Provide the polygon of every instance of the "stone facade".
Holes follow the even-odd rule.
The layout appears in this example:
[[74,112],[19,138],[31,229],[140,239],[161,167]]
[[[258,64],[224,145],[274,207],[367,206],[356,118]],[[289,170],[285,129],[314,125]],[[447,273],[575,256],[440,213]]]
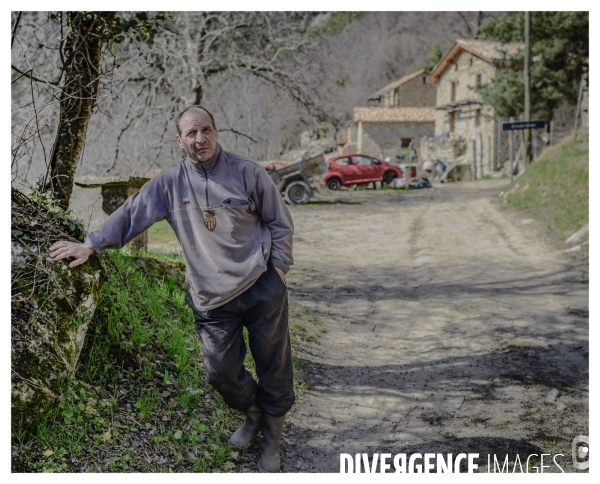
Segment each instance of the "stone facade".
[[348,127],[339,137],[337,155],[352,154],[356,154],[360,153],[369,155],[380,159],[384,159],[384,153],[381,148],[371,137],[368,133],[363,130],[361,143],[363,148],[359,151],[358,146],[358,129],[356,125]]
[[[510,55],[516,52],[522,45],[516,43],[504,45],[492,41],[459,39],[428,76],[428,82],[436,84],[437,90],[436,95],[435,140],[425,139],[421,141],[421,155],[436,157],[445,162],[456,164],[470,164],[473,175],[477,178],[502,169],[509,156],[507,132],[499,132],[498,121],[492,108],[482,104],[481,97],[475,88],[478,84],[486,84],[494,78],[505,54]],[[452,155],[443,141],[444,137],[450,140],[460,140],[465,149],[460,155]]]
[[388,85],[373,95],[369,98],[370,104],[374,106],[389,107],[418,107],[431,106],[435,105],[436,99],[436,93],[435,86],[426,83],[427,74],[423,70],[410,74]]
[[423,136],[434,136],[435,109],[431,107],[403,107],[355,107],[353,119],[357,130],[357,151],[375,156],[373,152],[366,151],[366,146],[361,141],[368,136],[378,145],[383,153],[383,157],[389,157],[395,161],[400,161],[405,155],[410,143],[416,151]]
[[[505,140],[499,164],[497,159],[498,127],[493,110],[488,106],[483,106],[480,102],[480,96],[474,88],[478,82],[483,85],[493,79],[496,74],[497,67],[468,52],[463,51],[449,68],[445,71],[437,85],[437,89],[435,135],[438,136],[447,133],[450,138],[463,138],[466,143],[466,150],[461,154],[460,159],[447,160],[471,164],[476,177],[489,174],[502,166],[502,162],[508,155],[507,144]],[[461,105],[453,105],[458,101],[472,101]]]
[[467,141],[463,138],[459,138],[453,139],[449,138],[441,139],[436,139],[432,137],[424,137],[421,142],[420,147],[420,156],[422,159],[433,158],[437,158],[443,161],[446,160],[458,160],[462,158],[466,152],[467,148]]
[[365,123],[363,126],[363,137],[366,133],[373,141],[379,145],[386,156],[390,156],[390,151],[397,151],[402,148],[404,142],[404,148],[408,148],[408,143],[412,142],[413,146],[418,149],[421,139],[426,136],[431,136],[433,133],[433,124],[417,124],[405,123],[396,125],[374,124],[369,124]]
[[411,143],[414,149],[418,148],[422,136],[432,136],[434,132],[435,112],[433,108],[436,101],[435,86],[426,83],[426,74],[424,70],[420,70],[407,75],[383,87],[368,98],[368,107],[355,107],[354,112],[354,126],[353,130],[356,140],[355,147],[356,151],[377,156],[374,152],[379,152],[381,157],[389,157],[397,161],[403,156]]

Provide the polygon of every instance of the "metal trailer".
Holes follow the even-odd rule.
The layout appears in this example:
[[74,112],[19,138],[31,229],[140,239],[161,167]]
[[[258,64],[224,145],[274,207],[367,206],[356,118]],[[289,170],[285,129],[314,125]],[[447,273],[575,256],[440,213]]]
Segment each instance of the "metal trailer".
[[269,174],[282,195],[289,204],[303,204],[307,203],[312,195],[313,189],[318,189],[318,185],[320,180],[320,176],[327,171],[327,166],[323,154],[289,165],[277,170],[269,170]]

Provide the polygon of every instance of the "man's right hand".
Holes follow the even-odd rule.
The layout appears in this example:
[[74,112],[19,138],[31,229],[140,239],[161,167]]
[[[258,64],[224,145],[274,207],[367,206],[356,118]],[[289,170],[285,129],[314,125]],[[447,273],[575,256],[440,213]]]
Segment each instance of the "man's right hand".
[[85,243],[76,243],[65,241],[58,241],[50,247],[50,258],[55,262],[59,260],[71,257],[75,259],[68,266],[72,268],[82,264],[87,261],[90,255],[94,253],[94,250]]

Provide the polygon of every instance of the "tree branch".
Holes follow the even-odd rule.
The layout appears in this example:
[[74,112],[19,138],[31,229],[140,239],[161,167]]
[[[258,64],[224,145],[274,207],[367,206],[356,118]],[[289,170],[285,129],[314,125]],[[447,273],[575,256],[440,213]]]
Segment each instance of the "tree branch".
[[13,28],[11,39],[11,51],[13,45],[18,27],[19,23],[22,13],[23,12],[19,11],[16,19],[15,24]]
[[232,128],[227,128],[225,129],[219,129],[220,132],[232,132],[233,134],[241,136],[246,138],[255,143],[258,143],[259,141],[244,133],[238,131]]
[[17,72],[22,75],[11,82],[11,84],[15,82],[19,79],[24,76],[26,76],[30,77],[34,81],[56,86],[59,84],[49,81],[41,79],[35,77],[31,74],[33,70],[33,68],[26,72],[23,72],[11,64],[11,68]]

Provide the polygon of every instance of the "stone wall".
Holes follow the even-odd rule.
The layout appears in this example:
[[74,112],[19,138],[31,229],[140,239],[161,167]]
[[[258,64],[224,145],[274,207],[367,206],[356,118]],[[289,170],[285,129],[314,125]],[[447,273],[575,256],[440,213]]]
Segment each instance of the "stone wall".
[[399,148],[401,138],[412,138],[413,146],[417,148],[422,137],[427,136],[433,136],[434,132],[434,127],[433,123],[429,124],[391,124],[387,125],[383,124],[377,124],[363,123],[363,134],[368,133],[369,137],[379,145],[382,150],[389,150]]
[[[498,140],[498,125],[491,107],[475,103],[459,106],[453,109],[438,109],[436,113],[435,132],[436,136],[450,131],[450,118],[454,109],[454,136],[462,138],[466,141],[466,148],[462,162],[473,164],[473,170],[476,174],[477,178],[502,168],[504,162],[508,157],[508,140],[507,136],[501,136],[500,142],[501,152],[499,165],[497,152]],[[481,84],[487,83],[496,76],[496,67],[480,58],[464,51],[442,75],[437,85],[436,105],[440,106],[452,102],[452,83],[456,86],[455,102],[469,99],[480,100],[480,96],[474,89],[479,75]]]
[[457,160],[464,159],[467,147],[467,141],[463,138],[452,138],[438,139],[427,136],[422,138],[419,146],[421,159],[432,158],[436,158],[444,162],[453,162]]
[[[436,104],[437,106],[451,102],[452,83],[454,82],[456,86],[456,100],[467,99],[480,99],[478,93],[473,89],[476,84],[477,74],[481,75],[481,83],[485,84],[495,78],[496,72],[496,67],[480,58],[465,51],[457,57],[454,63],[445,70],[437,84],[436,95]],[[436,134],[438,134],[439,127],[436,125]]]
[[405,107],[413,107],[434,106],[436,102],[436,90],[435,86],[427,84],[423,80],[428,76],[424,73],[407,82],[399,87],[399,92],[400,106]]
[[103,279],[99,260],[93,255],[87,263],[72,269],[68,267],[69,261],[51,262],[48,256],[48,247],[58,240],[82,240],[85,233],[79,223],[69,217],[60,209],[31,200],[14,189],[12,193],[11,234],[11,414],[13,432],[29,432],[35,428],[35,423],[57,399],[68,383],[74,372],[83,344],[89,322],[93,314]]
[[[356,126],[351,126],[347,128],[345,136],[340,136],[339,138],[337,154],[341,155],[358,153],[357,144],[357,131],[358,131]],[[363,126],[362,149],[361,153],[370,155],[382,159],[383,157],[383,153],[381,148],[371,137],[367,131],[366,133]]]
[[397,88],[389,91],[382,96],[382,101],[381,106],[388,107],[413,107],[434,106],[436,101],[436,91],[435,86],[425,83],[426,73],[424,73],[406,82]]

